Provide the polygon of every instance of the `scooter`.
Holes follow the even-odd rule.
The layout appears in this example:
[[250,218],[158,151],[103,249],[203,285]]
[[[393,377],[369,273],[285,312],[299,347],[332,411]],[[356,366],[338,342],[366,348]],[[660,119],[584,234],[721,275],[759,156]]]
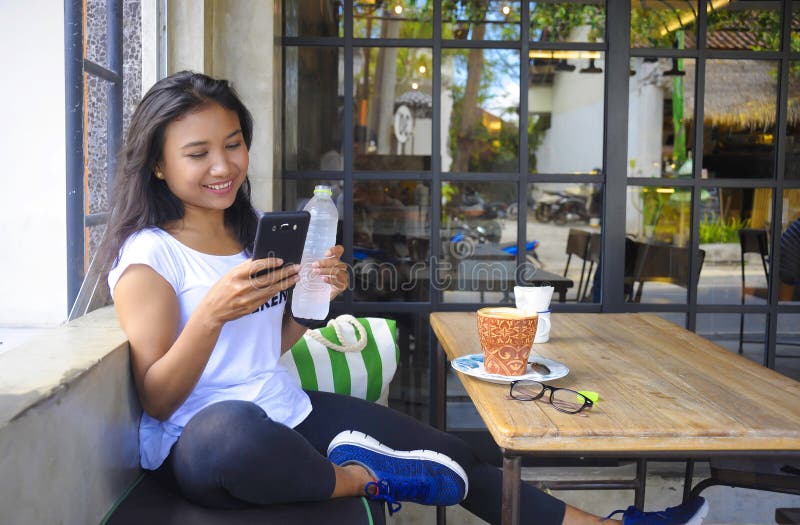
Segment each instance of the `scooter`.
[[586,197],[565,192],[546,192],[545,196],[538,200],[535,211],[535,216],[538,221],[544,223],[552,221],[558,225],[563,225],[571,221],[579,221],[588,222],[590,217],[587,205],[587,201]]

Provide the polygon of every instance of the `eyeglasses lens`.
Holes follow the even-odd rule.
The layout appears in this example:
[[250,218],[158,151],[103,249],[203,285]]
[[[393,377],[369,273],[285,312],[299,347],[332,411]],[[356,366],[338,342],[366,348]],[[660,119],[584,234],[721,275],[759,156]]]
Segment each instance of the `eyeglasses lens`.
[[513,387],[512,393],[512,397],[521,400],[532,400],[538,398],[542,393],[545,387],[540,382],[522,380],[516,382]]
[[579,412],[584,407],[585,401],[585,397],[577,392],[572,390],[564,389],[554,390],[551,400],[552,404],[557,408],[565,412],[574,413]]

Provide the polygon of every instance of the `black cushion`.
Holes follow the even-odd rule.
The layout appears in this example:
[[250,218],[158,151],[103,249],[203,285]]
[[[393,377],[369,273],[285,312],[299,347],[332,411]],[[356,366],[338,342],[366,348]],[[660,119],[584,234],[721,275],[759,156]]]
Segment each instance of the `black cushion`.
[[273,505],[230,510],[205,508],[191,503],[169,488],[160,483],[151,474],[143,474],[140,480],[104,521],[102,525],[269,525],[305,525],[319,523],[348,525],[365,524],[385,525],[383,504],[358,497],[339,498],[319,502]]

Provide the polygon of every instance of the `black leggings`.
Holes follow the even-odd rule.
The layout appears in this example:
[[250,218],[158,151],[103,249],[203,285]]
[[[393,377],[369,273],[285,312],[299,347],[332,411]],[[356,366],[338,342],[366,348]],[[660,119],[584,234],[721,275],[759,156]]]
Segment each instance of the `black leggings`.
[[[429,449],[445,454],[460,464],[469,477],[468,496],[461,504],[468,510],[489,523],[500,523],[502,474],[500,469],[478,460],[467,443],[451,435],[437,430],[393,409],[348,396],[309,391],[313,411],[303,422],[293,429],[271,420],[258,405],[244,401],[225,401],[208,406],[191,419],[167,459],[155,474],[176,484],[185,497],[201,505],[234,509],[246,505],[325,500],[331,496],[335,483],[334,469],[326,457],[328,443],[343,430],[358,430],[397,450]],[[565,510],[565,503],[523,482],[520,500],[522,523],[561,524]]]

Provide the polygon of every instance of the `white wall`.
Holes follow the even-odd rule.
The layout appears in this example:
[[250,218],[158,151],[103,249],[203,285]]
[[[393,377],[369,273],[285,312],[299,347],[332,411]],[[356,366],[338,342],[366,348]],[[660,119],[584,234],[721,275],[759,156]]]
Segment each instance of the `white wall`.
[[[602,167],[603,144],[604,74],[582,74],[577,70],[585,64],[581,64],[574,72],[556,72],[553,88],[551,127],[546,133],[540,146],[536,151],[538,171],[543,173],[590,172],[594,169]],[[604,60],[597,60],[596,65],[605,69]]]
[[254,117],[254,137],[250,152],[249,176],[251,181],[253,205],[258,209],[270,211],[280,204],[280,179],[275,174],[275,122],[279,117],[276,113],[276,89],[280,88],[280,63],[275,62],[275,1],[250,2],[223,0],[195,0],[181,1],[173,0],[168,3],[168,72],[172,73],[185,69],[198,71],[215,77],[229,79]]
[[43,326],[61,323],[67,318],[66,204],[64,0],[0,1],[0,60],[8,80],[0,84],[0,121],[3,125],[0,147],[4,182],[0,198],[0,326]]
[[280,186],[274,172],[274,129],[275,109],[273,91],[276,87],[276,79],[280,79],[279,64],[274,62],[274,18],[272,1],[246,2],[219,1],[215,2],[213,26],[213,66],[209,74],[230,80],[254,118],[254,134],[250,152],[249,178],[251,183],[253,204],[257,208],[269,212],[281,203]]

